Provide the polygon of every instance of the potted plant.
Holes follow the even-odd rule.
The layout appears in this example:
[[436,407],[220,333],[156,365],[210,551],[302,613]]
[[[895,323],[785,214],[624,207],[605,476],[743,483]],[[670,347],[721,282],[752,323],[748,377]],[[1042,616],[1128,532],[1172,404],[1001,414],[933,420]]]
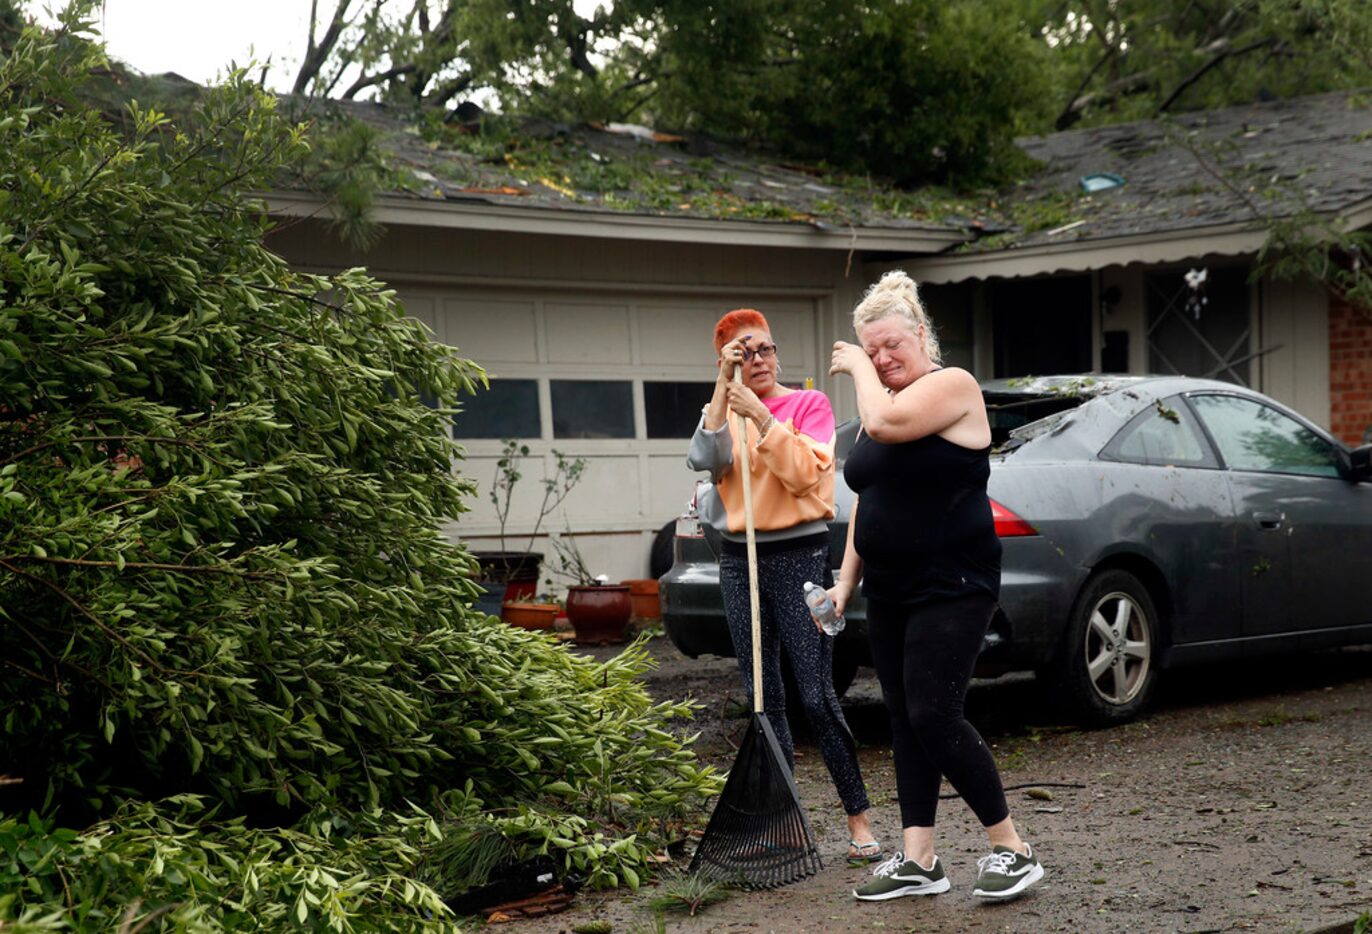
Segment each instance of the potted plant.
[[557,560],[552,572],[571,581],[565,603],[568,620],[572,627],[578,644],[608,644],[624,642],[633,610],[628,584],[609,584],[605,575],[591,575],[573,535],[569,532],[551,540]]
[[504,615],[503,604],[533,596],[537,586],[543,554],[531,550],[544,521],[563,501],[580,480],[586,465],[585,458],[568,458],[559,451],[551,451],[557,462],[553,474],[542,481],[543,495],[532,529],[522,549],[512,550],[507,546],[507,528],[515,491],[523,477],[520,464],[530,453],[530,447],[513,439],[505,439],[489,495],[499,524],[500,551],[472,551],[478,563],[477,583],[487,594],[479,604],[489,612]]
[[541,594],[535,597],[526,597],[504,602],[501,609],[501,616],[503,620],[517,627],[532,630],[549,630],[553,627],[557,617],[562,610],[562,605],[547,594]]
[[630,591],[632,607],[632,615],[634,619],[650,620],[659,620],[661,615],[659,588],[659,582],[655,577],[645,579],[627,579],[620,582],[629,587]]

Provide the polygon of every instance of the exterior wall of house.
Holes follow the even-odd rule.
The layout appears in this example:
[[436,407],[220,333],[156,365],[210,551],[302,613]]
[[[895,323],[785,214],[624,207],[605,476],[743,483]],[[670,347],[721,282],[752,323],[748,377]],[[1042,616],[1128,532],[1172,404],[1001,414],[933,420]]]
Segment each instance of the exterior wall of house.
[[1326,291],[1316,283],[1276,280],[1268,278],[1255,291],[1258,326],[1252,350],[1269,349],[1257,360],[1255,388],[1290,406],[1325,428],[1331,428],[1331,379],[1333,356],[1331,349],[1331,326]]
[[1351,447],[1372,442],[1368,434],[1372,429],[1372,319],[1341,301],[1331,300],[1329,304],[1329,386],[1332,433]]
[[[808,377],[831,397],[839,420],[857,415],[851,381],[827,376],[830,347],[835,339],[851,340],[850,311],[868,284],[889,268],[903,265],[919,276],[919,261],[862,263],[839,251],[704,245],[492,232],[394,227],[368,252],[346,248],[319,223],[303,220],[272,234],[268,244],[298,268],[324,273],[361,265],[396,289],[409,313],[484,367],[494,380],[520,381],[533,392],[523,402],[537,410],[521,438],[531,448],[507,526],[507,547],[523,547],[537,516],[543,477],[552,475],[558,452],[590,462],[584,478],[557,512],[545,520],[534,548],[549,552],[546,533],[572,529],[590,569],[614,579],[645,576],[652,535],[679,513],[692,494],[695,477],[684,466],[685,437],[650,426],[649,395],[657,383],[704,386],[714,378],[711,326],[729,308],[752,305],[767,313],[784,362],[783,379],[799,385]],[[1254,385],[1355,444],[1372,422],[1372,324],[1343,305],[1330,307],[1322,289],[1312,284],[1266,281],[1252,291],[1249,375]],[[1104,331],[1128,332],[1128,372],[1149,372],[1148,272],[1152,267],[1134,264],[1099,269],[1093,283],[1093,345],[1098,347]],[[985,280],[929,290],[936,321],[955,363],[992,376],[992,323],[985,304]],[[489,497],[502,444],[496,427],[485,437],[463,439],[463,471],[480,485],[470,513],[448,530],[478,548],[496,548],[499,523]],[[614,438],[569,427],[555,415],[568,384],[610,383],[622,412]]]
[[1144,280],[1142,266],[1109,266],[1099,272],[1099,294],[1110,294],[1118,298],[1100,312],[1101,331],[1124,331],[1129,335],[1128,358],[1128,372],[1134,374],[1149,373],[1147,339],[1147,317],[1144,299]]
[[[544,521],[543,532],[572,528],[590,570],[615,580],[646,576],[653,533],[677,516],[692,494],[696,477],[683,464],[688,437],[651,437],[645,396],[653,383],[709,384],[715,376],[712,327],[724,310],[752,306],[767,314],[784,363],[783,380],[800,384],[808,376],[831,395],[840,418],[856,413],[850,386],[827,375],[832,340],[849,332],[848,313],[863,286],[841,252],[693,245],[394,227],[367,253],[347,249],[318,224],[307,222],[283,228],[268,244],[296,267],[321,273],[361,265],[396,289],[408,312],[497,378],[536,385],[536,433],[522,440],[531,448],[507,526],[507,547],[523,548],[538,512],[543,477],[552,475],[557,452],[589,460],[584,477],[558,511]],[[448,531],[478,549],[498,548],[499,524],[489,498],[501,446],[500,437],[462,439],[467,458],[458,468],[480,485],[469,512]],[[623,405],[619,437],[583,437],[555,420],[559,389],[589,381],[607,381]],[[552,550],[541,535],[535,550]]]

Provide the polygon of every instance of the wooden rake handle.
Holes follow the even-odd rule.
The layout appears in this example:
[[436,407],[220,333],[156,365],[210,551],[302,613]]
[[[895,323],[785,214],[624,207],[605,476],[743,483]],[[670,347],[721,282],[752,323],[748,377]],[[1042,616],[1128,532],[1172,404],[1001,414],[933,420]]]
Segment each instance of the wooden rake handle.
[[[752,658],[753,690],[753,709],[755,713],[763,713],[763,701],[760,608],[755,530],[752,500],[749,444],[747,428],[748,418],[740,414],[738,418],[740,461],[739,465],[742,472],[742,482],[749,588]],[[736,384],[743,385],[741,366],[735,366],[733,379]]]

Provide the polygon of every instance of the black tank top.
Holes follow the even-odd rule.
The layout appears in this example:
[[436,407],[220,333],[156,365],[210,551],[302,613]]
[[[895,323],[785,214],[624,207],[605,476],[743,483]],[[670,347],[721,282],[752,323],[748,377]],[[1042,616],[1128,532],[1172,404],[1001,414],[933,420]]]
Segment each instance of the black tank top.
[[934,434],[909,442],[882,444],[860,434],[844,465],[844,478],[850,488],[860,496],[854,533],[854,546],[864,562],[863,592],[868,597],[911,604],[984,592],[999,598],[1001,545],[995,531],[987,490],[990,447],[972,451]]

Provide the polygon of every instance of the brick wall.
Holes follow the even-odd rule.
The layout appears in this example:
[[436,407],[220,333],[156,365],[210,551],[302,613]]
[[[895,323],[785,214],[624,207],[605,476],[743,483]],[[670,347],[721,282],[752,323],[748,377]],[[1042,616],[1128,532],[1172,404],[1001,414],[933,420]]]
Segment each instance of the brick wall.
[[1331,299],[1329,317],[1331,432],[1347,444],[1354,446],[1362,445],[1364,432],[1372,423],[1372,317],[1356,311],[1345,303]]

